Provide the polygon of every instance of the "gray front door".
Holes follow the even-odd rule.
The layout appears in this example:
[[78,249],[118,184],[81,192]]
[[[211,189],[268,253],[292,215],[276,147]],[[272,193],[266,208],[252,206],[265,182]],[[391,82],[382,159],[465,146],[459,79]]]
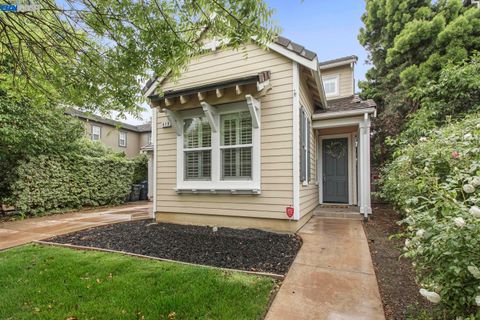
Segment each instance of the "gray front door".
[[324,139],[323,142],[322,154],[323,156],[322,160],[323,166],[323,202],[338,203],[348,203],[348,138],[339,138],[337,139]]

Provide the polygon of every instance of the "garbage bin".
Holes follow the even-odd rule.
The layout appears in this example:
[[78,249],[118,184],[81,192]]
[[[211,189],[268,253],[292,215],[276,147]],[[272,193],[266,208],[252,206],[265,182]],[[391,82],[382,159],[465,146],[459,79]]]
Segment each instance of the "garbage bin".
[[140,196],[140,200],[148,200],[148,181],[143,181],[139,184],[141,185]]
[[140,193],[142,186],[139,184],[134,184],[133,183],[132,188],[130,195],[130,201],[139,201],[140,199]]

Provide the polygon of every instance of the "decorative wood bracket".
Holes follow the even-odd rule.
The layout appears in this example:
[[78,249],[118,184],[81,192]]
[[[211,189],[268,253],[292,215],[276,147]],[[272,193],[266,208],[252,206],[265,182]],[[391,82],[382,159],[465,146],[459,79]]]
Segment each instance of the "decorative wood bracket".
[[252,126],[255,128],[259,128],[260,122],[259,116],[260,102],[249,94],[245,96],[250,113],[252,120]]
[[176,112],[173,111],[166,108],[162,109],[162,110],[166,115],[172,126],[173,127],[175,128],[177,136],[181,136],[182,134],[182,129],[180,124],[181,124],[178,116]]
[[217,122],[215,121],[216,117],[215,117],[217,113],[216,110],[217,109],[206,102],[203,101],[201,102],[202,108],[210,125],[213,132],[217,132],[218,128]]

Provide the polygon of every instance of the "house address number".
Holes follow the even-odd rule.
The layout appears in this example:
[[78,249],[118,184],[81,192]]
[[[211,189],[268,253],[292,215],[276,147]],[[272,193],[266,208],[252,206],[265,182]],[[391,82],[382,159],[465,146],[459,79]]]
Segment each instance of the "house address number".
[[172,124],[168,121],[164,122],[161,124],[162,129],[163,128],[171,128],[172,126]]

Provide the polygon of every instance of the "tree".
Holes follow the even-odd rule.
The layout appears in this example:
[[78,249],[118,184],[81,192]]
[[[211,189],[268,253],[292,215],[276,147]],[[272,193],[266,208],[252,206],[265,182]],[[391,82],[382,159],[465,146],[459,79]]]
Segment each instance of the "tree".
[[105,111],[113,109],[122,112],[135,112],[137,103],[142,100],[140,85],[153,75],[178,75],[192,57],[201,53],[203,40],[217,38],[227,39],[229,46],[236,47],[250,40],[254,36],[261,45],[271,40],[278,29],[269,21],[272,12],[265,3],[257,0],[189,0],[185,1],[171,0],[143,0],[139,1],[121,0],[66,0],[62,6],[51,0],[38,0],[40,11],[24,12],[0,12],[0,70],[1,86],[10,96],[37,97],[74,106]]
[[8,194],[9,183],[14,178],[16,165],[21,161],[39,155],[60,155],[74,151],[79,148],[79,140],[84,134],[84,128],[78,120],[65,115],[63,109],[56,106],[47,104],[33,105],[30,100],[8,98],[4,92],[0,91],[0,203],[2,203],[1,198]]
[[423,106],[417,92],[423,88],[427,88],[431,81],[437,81],[443,68],[451,64],[460,64],[471,59],[472,55],[480,48],[480,10],[474,7],[465,9],[460,0],[444,0],[440,1],[414,0],[405,1],[395,0],[367,0],[367,9],[362,18],[365,26],[360,30],[359,41],[369,52],[369,60],[373,67],[366,74],[367,80],[360,84],[363,97],[373,98],[377,102],[379,115],[374,124],[375,130],[374,146],[377,151],[377,161],[381,163],[387,159],[390,152],[383,143],[387,137],[395,136],[405,128],[405,123],[413,116],[408,116]]

